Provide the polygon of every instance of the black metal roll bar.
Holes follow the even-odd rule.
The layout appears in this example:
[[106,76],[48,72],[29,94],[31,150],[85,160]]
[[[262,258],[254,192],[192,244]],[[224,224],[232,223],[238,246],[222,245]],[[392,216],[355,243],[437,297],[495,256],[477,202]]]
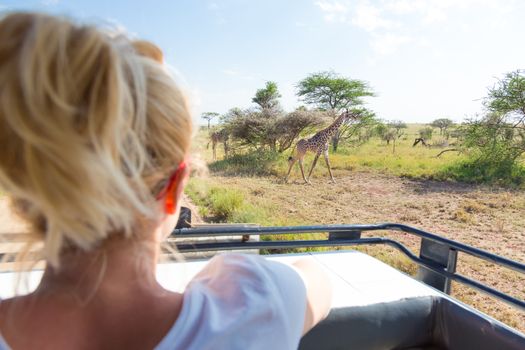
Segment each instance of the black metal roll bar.
[[[525,264],[508,259],[462,243],[457,242],[423,230],[406,225],[394,223],[384,223],[368,225],[325,225],[303,226],[265,227],[252,226],[244,227],[212,227],[175,229],[172,233],[172,237],[176,238],[181,237],[242,236],[308,233],[329,233],[329,239],[276,241],[251,241],[199,243],[199,242],[177,243],[178,251],[183,252],[214,251],[221,250],[268,249],[298,248],[307,247],[327,247],[369,245],[385,244],[398,250],[419,266],[416,278],[446,293],[450,293],[451,280],[464,284],[494,297],[520,309],[525,311],[525,301],[519,299],[476,281],[455,272],[457,260],[457,252],[461,252],[525,274]],[[392,239],[380,237],[366,238],[361,238],[361,231],[391,230],[405,232],[422,238],[419,258],[402,244]]]

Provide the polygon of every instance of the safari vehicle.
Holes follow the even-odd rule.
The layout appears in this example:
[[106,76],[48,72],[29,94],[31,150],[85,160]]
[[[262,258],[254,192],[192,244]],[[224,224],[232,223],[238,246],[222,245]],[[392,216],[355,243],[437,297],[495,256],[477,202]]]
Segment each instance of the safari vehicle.
[[[261,249],[274,249],[309,247],[345,247],[363,245],[387,245],[400,251],[419,266],[415,279],[369,256],[356,251],[344,250],[314,253],[307,253],[320,262],[330,276],[334,289],[332,308],[328,317],[303,337],[299,349],[359,349],[363,350],[382,349],[429,349],[525,350],[525,335],[449,296],[451,281],[456,281],[501,300],[521,310],[525,310],[525,302],[457,273],[456,268],[458,253],[467,254],[504,267],[525,275],[524,264],[406,225],[386,223],[371,225],[338,225],[263,227],[248,225],[227,226],[213,225],[179,228],[174,230],[170,239],[176,243],[179,251],[189,256],[184,262],[161,263],[158,267],[158,279],[168,289],[183,291],[185,284],[208,262],[203,252],[234,251],[240,250],[256,253]],[[361,238],[362,231],[390,230],[401,231],[418,237],[421,241],[419,257],[397,241],[383,237]],[[284,235],[298,233],[329,233],[326,239],[310,240],[261,241],[256,238],[262,235]],[[0,273],[0,297],[4,298],[10,296],[15,277],[13,272]],[[267,255],[268,259],[289,263],[297,258],[297,254]],[[30,285],[36,285],[42,271],[32,271],[29,276]],[[185,281],[175,280],[170,276],[184,276]],[[230,239],[215,239],[226,236]]]

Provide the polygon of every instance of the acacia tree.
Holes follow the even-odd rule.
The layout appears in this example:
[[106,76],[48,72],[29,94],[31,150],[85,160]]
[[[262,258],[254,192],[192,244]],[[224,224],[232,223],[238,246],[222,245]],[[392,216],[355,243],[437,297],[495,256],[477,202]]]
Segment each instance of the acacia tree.
[[408,127],[406,123],[400,120],[393,120],[395,121],[390,121],[388,124],[388,126],[394,129],[395,129],[397,135],[402,136],[403,132],[401,129],[407,129]]
[[[332,71],[325,71],[311,74],[297,84],[297,95],[307,104],[313,105],[319,109],[329,111],[334,118],[343,111],[350,111],[363,113],[363,97],[374,96],[373,92],[366,82],[341,76]],[[343,135],[351,129],[340,128],[338,132],[332,137],[332,147],[336,152],[340,140]]]
[[400,120],[395,120],[387,123],[388,128],[389,128],[386,134],[385,135],[385,142],[386,140],[388,146],[392,140],[393,149],[393,153],[395,153],[396,146],[397,140],[403,136],[404,134],[404,130],[402,129],[407,129],[408,127],[406,123]]
[[209,131],[210,128],[210,124],[211,120],[220,115],[218,114],[220,113],[212,112],[206,112],[201,115],[201,117],[206,120],[207,120],[207,125]]
[[488,177],[509,177],[525,151],[525,70],[519,70],[507,74],[488,90],[488,96],[484,99],[483,104],[487,112],[481,119],[470,121],[465,128],[464,145],[475,151],[477,161],[481,161],[484,166],[484,171],[492,171],[492,174],[487,174]]
[[446,134],[447,129],[455,123],[450,119],[446,118],[435,119],[430,125],[436,128],[439,128],[440,132],[440,135]]
[[280,105],[278,100],[281,96],[278,90],[277,84],[271,81],[267,81],[264,88],[257,90],[254,97],[252,98],[252,102],[256,103],[262,110],[271,110],[276,108]]

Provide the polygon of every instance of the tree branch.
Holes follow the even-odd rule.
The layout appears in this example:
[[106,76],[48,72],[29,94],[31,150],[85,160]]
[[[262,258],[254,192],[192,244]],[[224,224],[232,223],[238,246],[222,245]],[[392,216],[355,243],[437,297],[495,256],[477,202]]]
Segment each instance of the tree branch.
[[460,152],[460,150],[458,149],[452,148],[454,149],[447,149],[442,151],[437,155],[434,157],[436,158],[440,157],[442,154],[448,152],[453,151]]

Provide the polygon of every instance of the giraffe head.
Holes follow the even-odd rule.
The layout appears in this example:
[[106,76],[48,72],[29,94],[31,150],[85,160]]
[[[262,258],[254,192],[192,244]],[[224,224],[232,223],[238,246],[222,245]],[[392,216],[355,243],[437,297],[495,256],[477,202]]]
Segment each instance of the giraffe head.
[[343,116],[344,122],[349,121],[354,121],[359,119],[359,113],[355,113],[347,110],[348,111],[343,112],[344,118]]

